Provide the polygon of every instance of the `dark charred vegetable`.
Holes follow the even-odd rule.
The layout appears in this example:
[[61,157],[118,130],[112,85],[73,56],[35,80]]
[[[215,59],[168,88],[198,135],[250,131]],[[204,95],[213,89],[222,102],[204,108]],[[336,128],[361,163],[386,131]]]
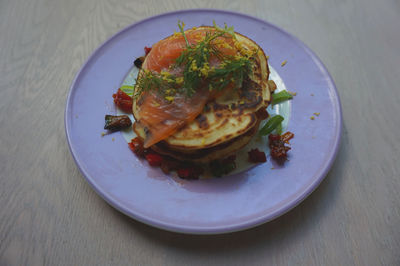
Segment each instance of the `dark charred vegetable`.
[[142,56],[138,58],[134,61],[134,65],[138,68],[140,69],[141,68],[144,61],[146,55],[150,52],[152,48],[150,47],[145,46],[144,48],[145,56]]
[[[291,148],[285,145],[286,143],[282,137],[283,136],[272,134],[270,134],[268,138],[269,138],[269,142],[270,152],[271,157],[279,163],[282,164],[287,160],[287,153]],[[287,139],[286,136],[285,139]]]
[[105,115],[105,124],[104,129],[106,129],[112,131],[118,131],[128,127],[132,125],[132,123],[130,119],[127,115],[115,116],[109,115]]
[[257,149],[253,149],[248,152],[249,160],[250,162],[255,163],[262,163],[267,161],[266,156],[264,152],[260,151]]
[[260,109],[256,112],[256,115],[259,119],[264,120],[268,118],[269,116],[269,115],[266,109],[262,108]]
[[144,57],[143,56],[138,58],[134,61],[134,65],[138,68],[140,69],[144,61]]

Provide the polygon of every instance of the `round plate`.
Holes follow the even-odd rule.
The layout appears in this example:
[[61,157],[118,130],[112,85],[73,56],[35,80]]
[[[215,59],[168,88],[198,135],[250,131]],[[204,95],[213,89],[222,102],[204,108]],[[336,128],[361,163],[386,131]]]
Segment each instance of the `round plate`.
[[[68,96],[65,113],[66,134],[71,152],[83,175],[100,196],[113,206],[130,217],[153,226],[172,231],[197,234],[211,234],[231,232],[246,229],[274,219],[296,206],[317,187],[329,170],[337,153],[341,130],[341,112],[340,103],[334,83],[319,59],[299,40],[275,26],[262,20],[245,15],[231,12],[214,10],[184,10],[160,15],[143,20],[124,29],[109,39],[92,54],[77,75],[72,85]],[[210,25],[214,19],[219,26],[225,23],[257,42],[270,57],[269,63],[278,73],[284,82],[288,90],[297,93],[291,104],[288,130],[295,134],[291,147],[289,160],[282,166],[276,165],[269,157],[267,163],[257,165],[246,171],[222,178],[188,181],[163,174],[160,169],[148,167],[147,162],[140,160],[130,151],[122,134],[118,133],[102,136],[105,114],[116,113],[111,95],[116,91],[130,71],[135,58],[143,54],[143,46],[149,46],[176,31],[178,19],[184,21],[187,28],[202,25]],[[281,63],[287,59],[287,64],[282,67]]]

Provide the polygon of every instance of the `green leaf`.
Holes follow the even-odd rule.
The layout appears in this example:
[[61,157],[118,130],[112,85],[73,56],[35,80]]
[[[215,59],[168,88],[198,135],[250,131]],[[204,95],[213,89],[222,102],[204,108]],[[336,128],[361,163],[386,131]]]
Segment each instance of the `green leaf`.
[[123,84],[120,88],[123,92],[130,96],[132,96],[134,92],[134,86],[124,85]]
[[274,105],[282,102],[293,98],[293,96],[285,90],[281,91],[282,92],[272,94],[272,105]]
[[279,123],[275,130],[276,134],[281,135],[283,130],[282,125],[282,123]]
[[284,119],[283,117],[279,115],[274,115],[276,116],[271,117],[267,122],[262,128],[259,133],[260,135],[265,136],[269,134],[274,130],[281,125],[281,123]]

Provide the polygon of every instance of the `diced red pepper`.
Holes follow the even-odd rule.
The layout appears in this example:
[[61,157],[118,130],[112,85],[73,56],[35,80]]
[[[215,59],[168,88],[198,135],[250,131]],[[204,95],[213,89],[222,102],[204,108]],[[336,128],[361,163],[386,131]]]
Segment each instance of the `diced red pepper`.
[[281,140],[281,136],[277,134],[270,134],[268,137],[268,138],[270,142],[273,141],[277,141]]
[[190,172],[191,171],[187,168],[183,168],[185,169],[179,169],[178,168],[177,173],[179,177],[184,179],[188,179]]
[[145,156],[146,160],[148,161],[149,165],[154,166],[161,166],[163,159],[159,154],[154,153],[150,153],[146,155]]
[[146,46],[144,47],[145,55],[146,55],[151,51],[152,47],[148,47]]
[[257,149],[253,149],[248,152],[249,160],[251,162],[255,163],[259,163],[266,162],[267,161],[266,156],[264,152],[260,151],[256,148]]
[[180,178],[185,179],[198,179],[200,175],[204,172],[204,169],[202,167],[198,166],[193,166],[189,167],[183,168],[177,170],[177,173]]
[[132,112],[132,108],[133,102],[132,98],[120,89],[119,88],[116,94],[113,94],[114,102],[119,108],[126,112],[130,113]]
[[144,157],[147,152],[147,148],[146,150],[143,146],[143,142],[137,137],[133,139],[132,139],[130,143],[128,143],[130,149],[139,157]]

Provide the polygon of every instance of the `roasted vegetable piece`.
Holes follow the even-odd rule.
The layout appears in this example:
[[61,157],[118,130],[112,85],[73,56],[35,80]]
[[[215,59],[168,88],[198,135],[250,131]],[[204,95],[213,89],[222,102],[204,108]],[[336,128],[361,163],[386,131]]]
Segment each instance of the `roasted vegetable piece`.
[[264,152],[260,151],[256,148],[257,149],[253,149],[248,152],[248,157],[250,162],[255,163],[262,163],[267,161],[266,156]]
[[132,125],[132,123],[130,119],[127,115],[115,116],[109,115],[105,115],[105,124],[104,129],[106,129],[112,131],[118,131],[128,127]]
[[138,68],[140,69],[141,68],[144,61],[144,57],[143,56],[138,58],[134,61],[134,65]]
[[178,176],[183,179],[199,179],[199,177],[204,171],[204,170],[201,166],[195,165],[190,165],[183,168],[178,169],[177,172]]
[[130,149],[139,157],[144,157],[148,152],[148,150],[143,147],[143,142],[137,137],[133,139],[132,139],[130,143],[128,143]]
[[289,140],[291,140],[294,136],[294,134],[293,133],[288,131],[288,132],[285,133],[281,135],[281,138],[284,142],[289,144]]
[[279,163],[282,164],[287,160],[287,153],[291,148],[287,146],[285,146],[285,142],[280,135],[270,134],[268,138],[269,138],[269,142],[270,152],[271,157]]
[[113,94],[114,102],[117,106],[125,112],[130,113],[132,113],[132,109],[133,101],[131,96],[130,96],[120,89],[118,89],[117,93]]
[[181,167],[180,162],[177,161],[173,159],[168,158],[164,158],[162,162],[160,167],[163,172],[163,173],[168,174],[172,171],[176,171],[177,170]]
[[150,166],[161,166],[163,159],[159,154],[154,153],[150,153],[146,155],[145,156],[145,157],[148,162]]

